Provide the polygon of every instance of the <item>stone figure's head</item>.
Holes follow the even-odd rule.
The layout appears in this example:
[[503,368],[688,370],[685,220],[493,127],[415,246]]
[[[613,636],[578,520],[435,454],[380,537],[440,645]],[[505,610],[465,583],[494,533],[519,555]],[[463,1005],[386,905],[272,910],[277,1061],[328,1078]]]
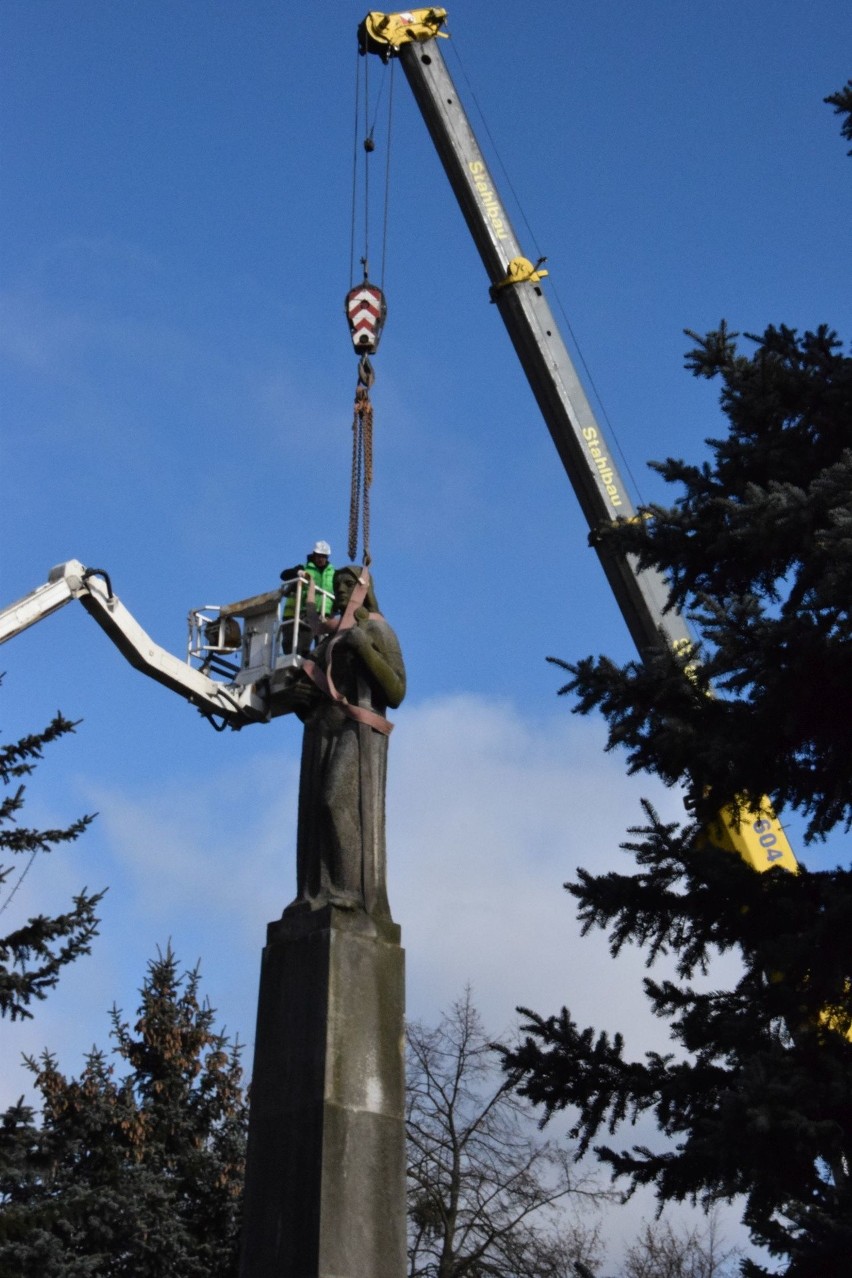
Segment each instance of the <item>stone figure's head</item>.
[[[347,565],[334,572],[335,611],[343,613],[348,604],[354,589],[365,569],[359,565]],[[366,611],[378,612],[378,607],[371,576],[362,608]]]

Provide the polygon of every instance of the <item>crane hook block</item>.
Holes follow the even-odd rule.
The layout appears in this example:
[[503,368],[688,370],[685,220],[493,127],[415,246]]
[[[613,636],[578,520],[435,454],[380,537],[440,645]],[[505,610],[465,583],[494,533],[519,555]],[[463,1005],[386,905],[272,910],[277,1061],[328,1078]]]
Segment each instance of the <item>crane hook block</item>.
[[386,304],[383,292],[376,286],[365,280],[362,284],[356,286],[346,295],[345,308],[354,348],[357,354],[362,355],[374,354],[377,349],[386,316]]
[[424,42],[437,37],[448,38],[447,33],[440,30],[447,17],[447,11],[441,8],[421,8],[393,14],[384,14],[376,11],[368,13],[358,29],[359,50],[360,54],[377,53],[385,62],[398,53],[401,45],[414,42]]

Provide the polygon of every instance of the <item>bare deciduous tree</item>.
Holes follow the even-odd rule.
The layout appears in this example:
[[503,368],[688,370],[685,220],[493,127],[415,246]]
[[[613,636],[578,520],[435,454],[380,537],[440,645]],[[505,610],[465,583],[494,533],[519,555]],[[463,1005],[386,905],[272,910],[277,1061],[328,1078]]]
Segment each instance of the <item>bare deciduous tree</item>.
[[623,1278],[732,1278],[737,1269],[740,1252],[735,1248],[726,1247],[720,1235],[717,1218],[711,1213],[705,1226],[684,1226],[676,1230],[668,1220],[653,1224],[646,1223],[640,1237],[628,1248],[624,1261]]
[[434,1029],[415,1023],[408,1028],[408,1095],[407,1102],[409,1233],[409,1278],[574,1278],[574,1260],[595,1263],[600,1251],[596,1226],[581,1222],[580,1213],[605,1195],[573,1167],[573,1149],[540,1138],[528,1107],[511,1089],[511,1080],[503,1077],[468,990]]

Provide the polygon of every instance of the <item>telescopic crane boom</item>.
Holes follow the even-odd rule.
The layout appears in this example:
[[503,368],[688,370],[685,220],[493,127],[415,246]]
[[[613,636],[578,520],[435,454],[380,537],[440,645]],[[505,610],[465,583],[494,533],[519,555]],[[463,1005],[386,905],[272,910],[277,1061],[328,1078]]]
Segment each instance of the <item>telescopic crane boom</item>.
[[[547,272],[524,255],[438,45],[447,11],[430,7],[396,14],[369,13],[358,29],[360,53],[399,59],[489,277],[491,300],[496,304],[589,526],[593,544],[635,645],[643,658],[664,647],[692,646],[693,639],[684,619],[675,610],[666,610],[668,592],[664,579],[653,569],[640,569],[632,556],[617,555],[594,544],[600,526],[636,515],[611,451],[583,388],[540,283]],[[767,802],[760,812],[738,821],[725,811],[711,837],[761,871],[777,863],[793,871],[798,866],[785,835]]]
[[[608,445],[587,398],[541,286],[544,272],[525,257],[436,41],[447,12],[442,9],[420,9],[397,15],[368,14],[358,33],[361,51],[398,56],[489,277],[491,300],[496,303],[592,533],[605,523],[636,514]],[[663,579],[653,570],[638,571],[635,564],[598,549],[599,558],[632,637],[641,654],[666,644],[692,643],[689,631],[678,613],[664,611],[668,593]]]

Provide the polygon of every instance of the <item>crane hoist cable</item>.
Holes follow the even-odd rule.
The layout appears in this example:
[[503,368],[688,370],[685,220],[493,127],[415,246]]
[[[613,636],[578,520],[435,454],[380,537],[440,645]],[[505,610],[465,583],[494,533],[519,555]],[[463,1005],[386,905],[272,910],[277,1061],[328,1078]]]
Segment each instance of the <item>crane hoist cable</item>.
[[[357,65],[350,252],[350,289],[345,300],[345,309],[354,348],[359,357],[352,426],[353,438],[348,543],[349,560],[356,558],[359,530],[362,534],[363,562],[369,564],[370,492],[373,475],[373,408],[369,393],[376,376],[370,358],[377,350],[386,315],[386,305],[383,288],[370,282],[369,275],[369,253],[371,210],[370,187],[370,160],[376,149],[376,126],[384,84],[382,80],[370,123],[369,60],[365,62],[363,81],[364,85],[363,126],[359,115],[361,107],[360,73],[361,59],[359,55]],[[390,169],[393,86],[392,67],[388,95],[386,160],[383,201],[381,266],[380,279],[383,285],[386,257]],[[358,231],[359,183],[359,154],[363,154],[361,182],[363,193],[363,252],[360,258],[363,276],[359,284],[354,284],[355,245]],[[367,130],[359,145],[362,128]]]

